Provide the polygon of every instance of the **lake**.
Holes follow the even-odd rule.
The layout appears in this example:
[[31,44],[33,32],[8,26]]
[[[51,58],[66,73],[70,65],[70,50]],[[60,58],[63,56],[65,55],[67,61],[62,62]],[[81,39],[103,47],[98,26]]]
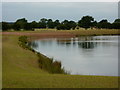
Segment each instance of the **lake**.
[[54,58],[54,60],[61,61],[63,67],[72,74],[79,75],[95,75],[112,76],[118,76],[118,36],[80,36],[82,37],[70,38],[55,38],[43,39],[35,40],[31,42],[31,46],[34,50],[43,54],[51,58]]

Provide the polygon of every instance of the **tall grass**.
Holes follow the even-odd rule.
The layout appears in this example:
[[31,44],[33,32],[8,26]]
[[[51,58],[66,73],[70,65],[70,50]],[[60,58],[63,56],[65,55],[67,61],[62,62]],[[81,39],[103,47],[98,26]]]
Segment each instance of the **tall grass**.
[[27,36],[20,36],[19,39],[19,45],[23,48],[31,51],[34,52],[35,55],[36,53],[39,59],[38,60],[40,69],[43,69],[49,72],[50,73],[56,73],[67,74],[63,68],[61,68],[61,62],[57,61],[53,61],[53,59],[47,57],[36,51],[26,44],[29,43],[28,40]]

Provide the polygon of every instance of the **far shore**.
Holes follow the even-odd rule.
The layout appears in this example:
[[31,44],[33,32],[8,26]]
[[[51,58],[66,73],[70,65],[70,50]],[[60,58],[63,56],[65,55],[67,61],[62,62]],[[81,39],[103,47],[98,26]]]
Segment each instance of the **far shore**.
[[49,29],[51,30],[47,29],[39,29],[41,30],[33,31],[14,31],[0,32],[0,34],[7,35],[17,35],[22,36],[20,35],[33,36],[39,38],[63,38],[61,37],[66,38],[72,37],[87,36],[94,36],[109,35],[120,35],[120,31],[117,29],[97,29],[83,30],[84,29],[76,30],[61,30]]

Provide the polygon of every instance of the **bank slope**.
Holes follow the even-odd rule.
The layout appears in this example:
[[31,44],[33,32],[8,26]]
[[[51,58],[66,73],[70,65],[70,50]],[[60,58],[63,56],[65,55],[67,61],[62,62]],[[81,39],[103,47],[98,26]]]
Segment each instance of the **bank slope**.
[[97,76],[92,76],[76,75],[72,75],[54,74],[49,74],[48,72],[44,71],[39,68],[38,59],[38,58],[35,54],[28,50],[26,50],[22,48],[18,45],[18,40],[19,36],[13,35],[3,35],[3,41],[2,46],[3,44],[3,50],[2,54],[3,58],[3,88],[93,88],[91,87],[100,88],[107,88],[105,87],[113,88],[118,87],[118,79],[117,77]]

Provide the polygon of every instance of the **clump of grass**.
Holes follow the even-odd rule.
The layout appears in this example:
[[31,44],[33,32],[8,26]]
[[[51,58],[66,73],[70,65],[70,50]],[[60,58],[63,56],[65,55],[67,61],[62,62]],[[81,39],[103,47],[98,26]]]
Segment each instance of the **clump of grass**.
[[61,66],[61,62],[59,61],[53,61],[53,58],[49,58],[36,51],[33,49],[28,45],[26,44],[28,44],[28,40],[27,36],[20,36],[19,39],[19,45],[23,48],[27,50],[29,50],[36,54],[37,54],[37,55],[39,59],[38,58],[39,66],[40,68],[45,70],[49,72],[50,73],[58,73],[61,74],[59,73],[63,74],[67,74],[63,68]]
[[61,67],[61,62],[57,61],[53,61],[53,59],[51,58],[49,58],[39,53],[37,53],[38,57],[39,57],[38,62],[39,60],[39,66],[40,68],[45,70],[49,72],[50,73],[60,73],[65,74],[65,70],[62,68]]
[[28,40],[27,41],[27,36],[21,36],[20,35],[18,44],[25,49],[30,49],[30,47],[26,45]]

